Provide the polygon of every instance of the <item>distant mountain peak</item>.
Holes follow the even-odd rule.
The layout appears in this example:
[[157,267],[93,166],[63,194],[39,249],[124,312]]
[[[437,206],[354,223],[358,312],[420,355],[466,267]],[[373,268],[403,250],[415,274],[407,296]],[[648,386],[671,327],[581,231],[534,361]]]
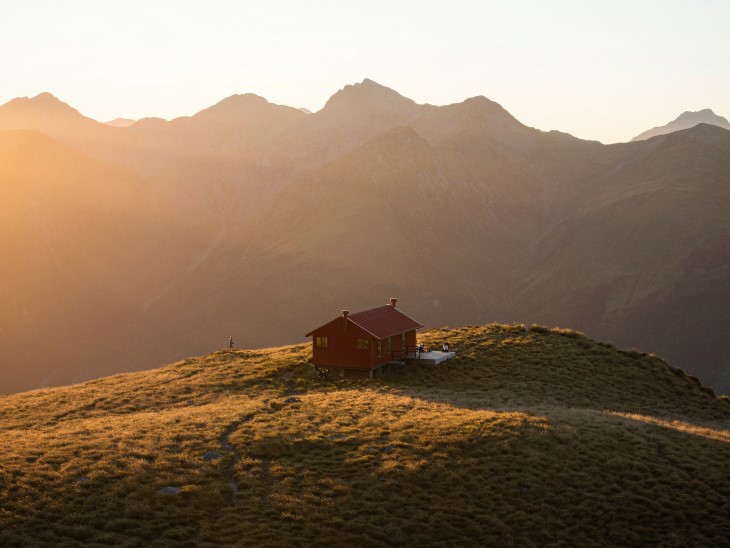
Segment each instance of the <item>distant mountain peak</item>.
[[697,111],[686,111],[676,118],[673,122],[684,122],[707,123],[721,126],[724,125],[730,125],[727,119],[714,113],[713,110],[708,108]]
[[348,85],[341,89],[329,98],[323,110],[331,110],[341,108],[356,108],[369,107],[378,110],[390,112],[411,111],[419,106],[414,101],[403,96],[394,90],[378,83],[366,77],[362,82]]
[[472,120],[477,119],[496,121],[511,127],[524,126],[520,122],[498,103],[482,95],[469,98],[460,103],[451,104],[445,107],[439,107],[465,116]]
[[225,98],[213,105],[195,114],[192,118],[202,119],[206,118],[233,121],[242,116],[251,116],[252,114],[275,110],[296,112],[298,114],[303,114],[299,110],[294,108],[271,103],[264,97],[251,93],[235,94]]
[[31,98],[27,97],[18,97],[0,106],[0,129],[33,129],[51,134],[64,133],[72,128],[76,130],[82,126],[87,126],[97,122],[84,116],[75,109],[48,92],[43,92]]
[[43,92],[31,98],[27,97],[18,97],[10,101],[1,107],[5,108],[18,110],[47,109],[53,109],[59,112],[63,111],[80,115],[78,111],[49,92]]
[[717,126],[726,129],[730,129],[730,122],[725,118],[714,113],[711,109],[707,108],[697,111],[686,111],[681,114],[674,120],[663,126],[655,127],[640,134],[632,139],[632,141],[644,140],[659,135],[665,134],[690,128],[703,123]]
[[512,117],[507,110],[498,103],[482,95],[469,98],[463,101],[464,105],[480,108],[485,108],[496,111],[505,113]]
[[234,94],[221,100],[217,105],[232,104],[260,104],[269,103],[269,101],[263,97],[253,93],[246,93],[242,94]]
[[59,99],[49,92],[41,92],[31,100],[42,102],[54,103],[63,104]]
[[266,105],[270,104],[264,97],[251,93],[246,93],[244,94],[234,94],[223,99],[211,106],[196,113],[195,116],[198,116],[204,113],[218,112],[223,110],[240,109],[244,109],[256,106]]
[[135,123],[137,120],[126,118],[119,117],[112,120],[102,123],[105,125],[115,127],[128,127]]

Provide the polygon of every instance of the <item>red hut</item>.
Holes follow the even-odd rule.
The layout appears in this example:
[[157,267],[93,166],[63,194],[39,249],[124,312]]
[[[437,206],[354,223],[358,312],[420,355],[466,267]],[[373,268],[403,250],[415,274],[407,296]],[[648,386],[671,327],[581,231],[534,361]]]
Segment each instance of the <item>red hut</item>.
[[396,308],[397,299],[391,297],[390,304],[352,314],[343,309],[341,316],[308,333],[306,337],[313,336],[313,364],[319,369],[338,370],[341,376],[345,376],[345,371],[369,372],[370,377],[386,363],[404,359],[410,350],[412,353],[416,345],[416,330],[424,326]]

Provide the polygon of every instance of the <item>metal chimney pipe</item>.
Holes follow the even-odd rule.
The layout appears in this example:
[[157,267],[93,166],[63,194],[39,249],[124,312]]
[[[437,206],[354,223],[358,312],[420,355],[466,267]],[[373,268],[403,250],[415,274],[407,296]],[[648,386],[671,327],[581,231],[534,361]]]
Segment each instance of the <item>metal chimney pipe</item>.
[[349,310],[342,310],[343,326],[343,331],[347,331],[348,318]]
[[396,307],[397,299],[398,298],[390,298],[390,305],[394,308]]

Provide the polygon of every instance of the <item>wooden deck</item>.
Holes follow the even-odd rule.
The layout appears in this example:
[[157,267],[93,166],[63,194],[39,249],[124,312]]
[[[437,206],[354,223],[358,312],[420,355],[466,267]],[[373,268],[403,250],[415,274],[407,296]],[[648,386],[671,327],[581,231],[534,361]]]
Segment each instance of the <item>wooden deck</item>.
[[328,375],[330,371],[337,372],[338,376],[345,377],[347,372],[348,375],[356,375],[372,378],[383,374],[384,370],[391,372],[398,372],[399,368],[406,365],[419,364],[437,365],[454,358],[457,352],[429,351],[431,352],[420,352],[410,353],[403,359],[390,361],[372,369],[356,368],[342,368],[338,367],[324,368],[313,366],[323,375]]
[[429,351],[431,352],[425,352],[410,354],[406,357],[406,363],[415,363],[435,365],[442,363],[455,357],[457,352]]

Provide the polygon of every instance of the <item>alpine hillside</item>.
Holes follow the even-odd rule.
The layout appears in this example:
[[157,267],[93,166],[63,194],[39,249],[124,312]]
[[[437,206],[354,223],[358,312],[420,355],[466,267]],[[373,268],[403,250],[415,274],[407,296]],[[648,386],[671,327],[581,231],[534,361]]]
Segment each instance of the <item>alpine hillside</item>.
[[730,402],[655,356],[598,343],[572,330],[492,324],[487,326],[432,330],[420,336],[427,346],[449,340],[458,357],[441,365],[407,365],[370,381],[347,381],[318,377],[310,364],[311,344],[268,349],[219,351],[149,371],[112,376],[76,385],[0,397],[0,543],[4,546],[112,545],[127,546],[188,546],[325,544],[332,545],[554,545],[613,546],[646,545],[721,546],[730,543]]

